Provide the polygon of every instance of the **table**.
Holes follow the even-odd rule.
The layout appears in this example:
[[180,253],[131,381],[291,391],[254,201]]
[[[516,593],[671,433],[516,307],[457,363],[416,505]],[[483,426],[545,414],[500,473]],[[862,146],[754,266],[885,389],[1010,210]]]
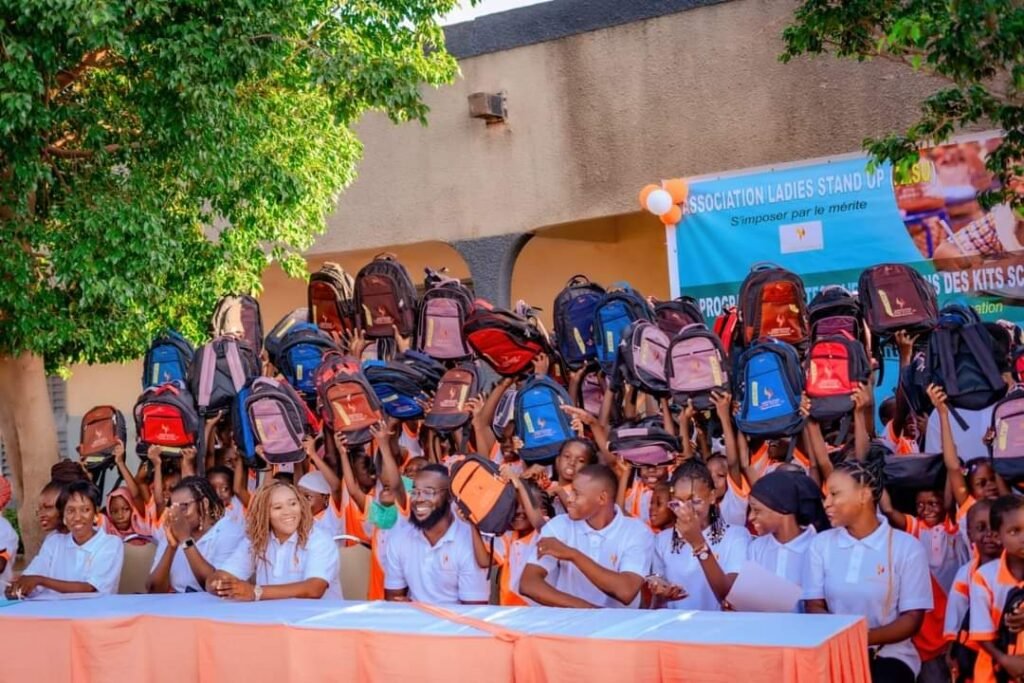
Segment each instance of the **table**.
[[205,594],[128,595],[76,600],[31,601],[0,607],[0,682],[172,682],[351,681],[511,681],[522,682],[573,681],[626,683],[630,681],[774,682],[868,681],[867,632],[864,619],[852,616],[627,610],[573,610],[534,607],[454,606],[442,608],[399,603],[292,600],[233,604]]

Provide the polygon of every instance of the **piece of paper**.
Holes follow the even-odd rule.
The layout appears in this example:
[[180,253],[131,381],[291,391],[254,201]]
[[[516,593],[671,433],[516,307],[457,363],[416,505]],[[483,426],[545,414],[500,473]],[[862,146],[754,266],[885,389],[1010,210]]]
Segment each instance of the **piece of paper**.
[[740,570],[726,600],[736,611],[794,613],[803,591],[800,586],[774,574],[757,563],[747,560]]

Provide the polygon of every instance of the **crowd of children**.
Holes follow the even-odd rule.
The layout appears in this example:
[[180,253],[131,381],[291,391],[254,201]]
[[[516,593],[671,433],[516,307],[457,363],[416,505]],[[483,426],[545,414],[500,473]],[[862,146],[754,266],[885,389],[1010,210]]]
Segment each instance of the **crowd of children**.
[[[934,291],[908,268],[888,265],[866,271],[855,294],[835,285],[808,297],[798,277],[779,268],[755,269],[740,290],[739,305],[708,326],[692,298],[655,303],[624,287],[608,292],[577,276],[555,302],[554,334],[549,335],[526,305],[507,312],[471,298],[460,284],[431,272],[422,297],[401,278],[400,265],[388,258],[354,282],[329,267],[311,279],[309,309],[292,313],[265,336],[247,298],[233,298],[215,317],[215,340],[185,357],[164,352],[188,346],[180,337],[164,337],[147,353],[145,391],[135,411],[140,467],[127,467],[123,419],[115,409],[83,424],[81,462],[63,461],[34,501],[46,541],[18,578],[11,573],[18,540],[0,518],[0,579],[9,598],[33,598],[51,592],[115,592],[126,544],[156,544],[147,589],[158,593],[204,591],[228,599],[341,598],[338,543],[362,543],[370,549],[368,599],[527,606],[743,610],[741,584],[753,565],[799,591],[799,599],[781,610],[864,615],[875,681],[1019,680],[1024,672],[1017,640],[1024,626],[1024,501],[1014,487],[1024,476],[1024,410],[1015,367],[1021,331],[1008,323],[983,323],[969,307],[936,307]],[[894,395],[876,403],[874,391],[887,346],[899,352],[899,381]],[[116,468],[118,483],[101,501],[107,468]],[[261,348],[262,371],[247,368],[254,347]],[[10,488],[0,478],[0,508],[8,501]]]

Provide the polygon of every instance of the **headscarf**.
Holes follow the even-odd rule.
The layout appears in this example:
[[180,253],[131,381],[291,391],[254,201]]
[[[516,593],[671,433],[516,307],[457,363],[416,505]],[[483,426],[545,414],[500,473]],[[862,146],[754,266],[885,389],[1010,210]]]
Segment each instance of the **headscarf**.
[[0,510],[4,509],[10,501],[12,496],[12,489],[11,485],[7,479],[1,476],[0,477]]
[[824,510],[820,488],[806,474],[783,470],[776,470],[758,479],[752,487],[750,495],[766,506],[779,514],[794,515],[800,526],[813,525],[819,532],[830,527]]
[[[136,508],[134,501],[131,494],[126,487],[122,486],[111,491],[108,495],[106,501],[106,514],[103,515],[104,529],[108,534],[121,537],[132,535],[149,536],[152,531],[143,523],[139,512]],[[115,497],[123,498],[129,506],[132,512],[131,517],[131,525],[129,529],[125,531],[118,530],[115,526],[112,520],[109,512],[110,504]]]

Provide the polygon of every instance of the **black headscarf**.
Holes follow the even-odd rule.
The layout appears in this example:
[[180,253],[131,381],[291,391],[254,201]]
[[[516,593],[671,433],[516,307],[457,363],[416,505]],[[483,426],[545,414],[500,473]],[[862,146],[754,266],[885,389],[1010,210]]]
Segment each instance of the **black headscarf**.
[[758,479],[753,486],[750,495],[769,508],[781,514],[793,514],[800,526],[813,525],[819,532],[831,527],[823,509],[821,490],[807,474],[788,471],[776,470]]

